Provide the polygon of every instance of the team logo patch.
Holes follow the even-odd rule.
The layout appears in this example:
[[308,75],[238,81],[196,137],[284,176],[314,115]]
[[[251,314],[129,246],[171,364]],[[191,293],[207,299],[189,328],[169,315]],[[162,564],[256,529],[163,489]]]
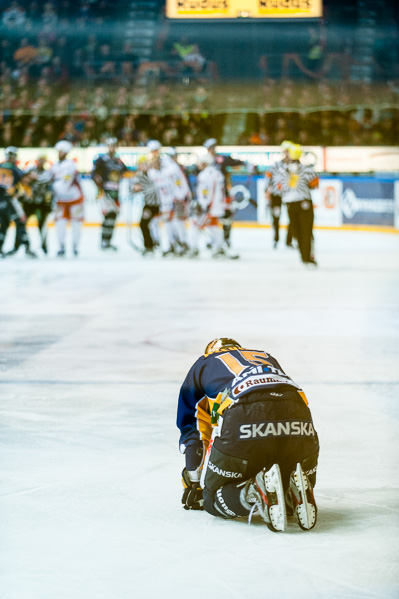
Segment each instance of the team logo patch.
[[310,437],[315,436],[315,431],[312,422],[304,421],[272,421],[268,422],[242,424],[239,429],[239,439],[249,439],[282,436],[303,436]]

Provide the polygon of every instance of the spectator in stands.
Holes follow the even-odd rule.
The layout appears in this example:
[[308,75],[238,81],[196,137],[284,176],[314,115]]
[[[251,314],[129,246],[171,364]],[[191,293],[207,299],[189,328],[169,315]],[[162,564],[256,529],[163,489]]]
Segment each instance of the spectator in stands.
[[26,21],[26,15],[25,10],[21,7],[17,1],[13,1],[10,5],[4,12],[2,16],[2,24],[8,28],[12,29],[17,28],[21,28],[25,25]]
[[186,54],[183,59],[183,73],[190,74],[198,76],[204,72],[206,61],[205,57],[201,53],[198,45],[197,44],[193,47],[192,51]]
[[79,137],[76,130],[74,121],[72,120],[68,120],[65,124],[64,130],[62,132],[57,139],[61,140],[65,140],[70,142],[74,144],[78,141]]
[[22,66],[23,65],[28,65],[32,62],[35,57],[37,53],[37,48],[29,43],[27,36],[21,39],[19,48],[15,51],[13,57],[15,62]]
[[37,49],[36,56],[36,60],[38,64],[43,65],[47,65],[51,61],[53,50],[45,38],[41,37],[39,40],[39,45]]
[[44,6],[44,9],[42,17],[43,28],[43,32],[50,33],[54,34],[57,24],[58,18],[53,5],[51,2],[47,2]]

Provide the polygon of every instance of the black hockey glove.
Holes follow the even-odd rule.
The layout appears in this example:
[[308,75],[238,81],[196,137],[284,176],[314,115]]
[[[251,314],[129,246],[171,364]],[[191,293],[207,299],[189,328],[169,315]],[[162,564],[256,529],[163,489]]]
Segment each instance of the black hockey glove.
[[184,468],[182,472],[182,481],[184,490],[182,498],[182,502],[184,509],[189,510],[203,510],[203,492],[200,486],[199,481],[192,481],[186,468]]

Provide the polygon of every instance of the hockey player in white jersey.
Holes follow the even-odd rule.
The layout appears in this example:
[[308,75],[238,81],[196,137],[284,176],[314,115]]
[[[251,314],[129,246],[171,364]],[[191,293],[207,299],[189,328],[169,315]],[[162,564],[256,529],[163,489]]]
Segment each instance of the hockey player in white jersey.
[[212,252],[212,256],[216,258],[224,255],[223,244],[223,232],[220,224],[220,220],[223,216],[225,212],[224,179],[222,173],[214,166],[212,158],[208,153],[200,158],[199,167],[200,171],[197,178],[196,197],[196,205],[195,214],[192,220],[192,237],[191,241],[192,247],[191,256],[193,257],[198,254],[199,238],[201,231],[206,230],[209,236]]
[[148,177],[154,182],[159,196],[160,204],[160,213],[164,228],[163,256],[167,257],[174,254],[174,248],[173,244],[174,238],[174,228],[173,224],[175,191],[172,179],[170,165],[161,159],[159,151],[161,144],[154,140],[153,142],[149,142],[148,147],[150,151],[148,158],[150,166],[148,170]]
[[59,156],[59,162],[54,164],[51,170],[51,174],[53,181],[53,190],[56,203],[55,216],[56,226],[59,243],[59,250],[56,256],[65,257],[65,248],[66,230],[68,219],[72,225],[73,249],[74,256],[77,256],[83,218],[83,194],[79,179],[79,175],[75,163],[71,160],[67,159],[67,155],[72,149],[73,145],[65,139],[58,142],[55,146]]
[[183,169],[177,161],[177,152],[173,149],[168,153],[161,157],[170,168],[171,176],[174,188],[174,215],[173,222],[175,238],[179,247],[176,248],[179,255],[183,255],[188,252],[189,246],[188,247],[187,230],[186,225],[188,220],[189,206],[192,199],[190,187],[185,173]]

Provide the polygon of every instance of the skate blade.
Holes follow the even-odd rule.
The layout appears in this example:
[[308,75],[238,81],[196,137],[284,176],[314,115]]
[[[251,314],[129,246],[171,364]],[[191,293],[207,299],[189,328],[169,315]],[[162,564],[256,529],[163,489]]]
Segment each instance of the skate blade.
[[296,508],[296,513],[299,526],[304,530],[310,530],[315,526],[317,519],[317,510],[311,486],[303,472],[300,464],[298,462],[297,468],[294,474],[294,478],[295,484],[301,495],[302,501]]
[[281,473],[278,464],[275,464],[265,475],[265,485],[269,500],[271,500],[271,504],[268,508],[268,513],[270,521],[268,525],[269,528],[274,531],[279,532],[285,531],[287,524],[287,520],[284,495],[281,477]]

